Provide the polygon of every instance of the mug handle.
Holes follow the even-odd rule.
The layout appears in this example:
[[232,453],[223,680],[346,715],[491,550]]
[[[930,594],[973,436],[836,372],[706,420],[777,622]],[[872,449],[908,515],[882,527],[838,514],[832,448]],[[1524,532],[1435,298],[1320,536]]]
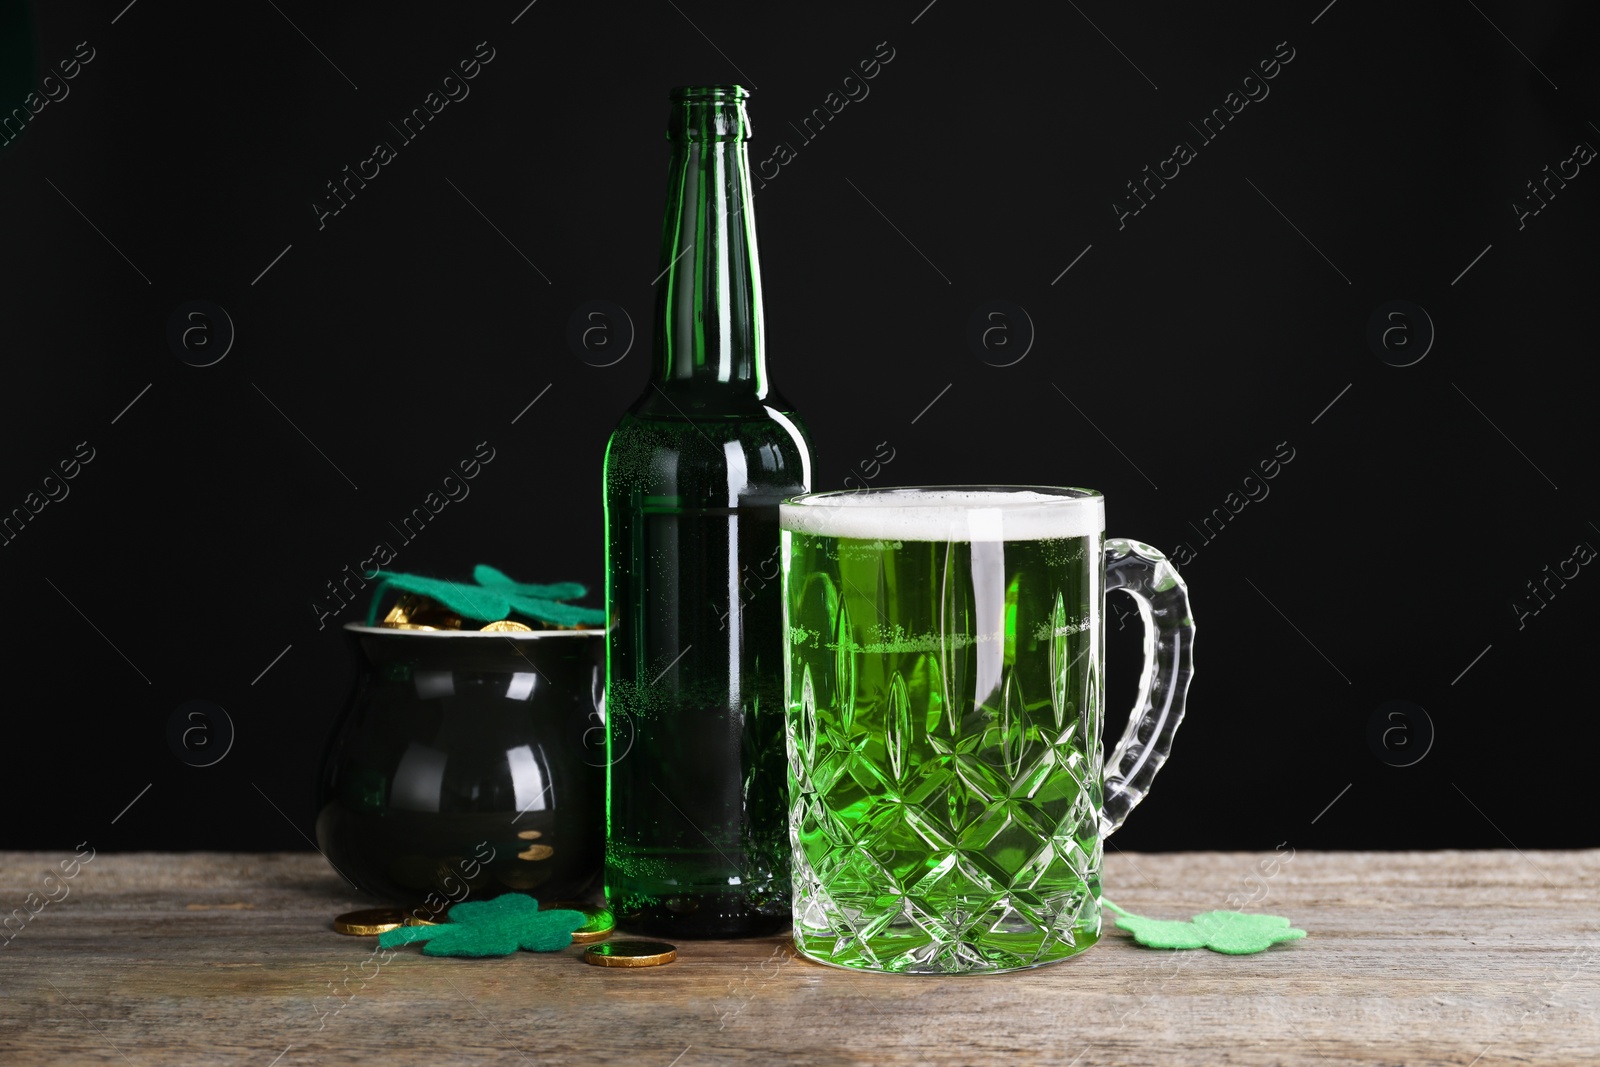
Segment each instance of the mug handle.
[[1112,834],[1147,793],[1156,774],[1168,756],[1174,734],[1184,715],[1186,695],[1193,673],[1194,624],[1186,584],[1170,561],[1157,549],[1137,541],[1111,538],[1105,545],[1106,591],[1121,590],[1135,599],[1144,627],[1144,662],[1135,706],[1122,736],[1105,765],[1103,781],[1104,796],[1100,820],[1102,837]]

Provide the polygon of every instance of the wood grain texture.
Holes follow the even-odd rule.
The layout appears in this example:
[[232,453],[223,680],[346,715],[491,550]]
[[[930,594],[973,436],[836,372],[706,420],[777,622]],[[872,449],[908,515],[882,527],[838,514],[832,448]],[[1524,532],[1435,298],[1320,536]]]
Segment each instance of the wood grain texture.
[[[1178,919],[1235,903],[1289,917],[1310,936],[1251,957],[1142,949],[1114,929],[1082,957],[1036,971],[982,977],[900,977],[850,973],[793,958],[786,939],[681,943],[678,963],[636,971],[585,966],[571,950],[482,961],[426,958],[407,948],[380,965],[374,942],[333,933],[333,915],[363,905],[316,854],[100,854],[73,878],[0,949],[0,1064],[277,1064],[625,1064],[636,1067],[766,1064],[1386,1065],[1600,1064],[1600,852],[1300,853],[1263,878],[1258,854],[1122,854],[1106,858],[1106,894],[1140,915]],[[25,904],[68,854],[0,853],[0,913]]]

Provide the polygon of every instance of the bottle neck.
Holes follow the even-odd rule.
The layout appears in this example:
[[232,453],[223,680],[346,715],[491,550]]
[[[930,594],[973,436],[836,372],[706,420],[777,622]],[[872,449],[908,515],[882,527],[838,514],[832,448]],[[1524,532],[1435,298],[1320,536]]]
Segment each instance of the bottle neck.
[[658,381],[662,386],[718,383],[764,398],[766,390],[760,275],[746,141],[748,125],[742,88],[714,87],[674,91],[668,136],[672,149],[657,291],[655,352]]

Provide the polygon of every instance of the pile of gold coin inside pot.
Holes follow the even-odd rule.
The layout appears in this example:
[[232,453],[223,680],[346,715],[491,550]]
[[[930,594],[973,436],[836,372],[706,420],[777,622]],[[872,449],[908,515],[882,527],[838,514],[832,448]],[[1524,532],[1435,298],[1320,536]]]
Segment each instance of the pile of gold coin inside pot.
[[415,594],[405,594],[400,597],[379,625],[397,629],[430,631],[447,630],[459,631],[474,629],[495,632],[531,632],[533,628],[523,623],[507,619],[495,621],[476,627],[467,624],[462,618],[431,598]]

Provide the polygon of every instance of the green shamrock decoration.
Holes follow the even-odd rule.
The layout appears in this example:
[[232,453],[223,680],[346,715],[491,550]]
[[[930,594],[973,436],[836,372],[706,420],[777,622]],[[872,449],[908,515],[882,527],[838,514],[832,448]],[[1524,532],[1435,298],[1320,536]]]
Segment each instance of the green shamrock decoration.
[[381,599],[389,589],[430,597],[463,619],[494,621],[507,618],[513,611],[543,623],[567,626],[582,625],[599,626],[605,623],[605,611],[562,602],[582,598],[588,593],[585,586],[572,582],[543,585],[519,583],[497,569],[485,564],[475,566],[472,583],[378,570],[371,576],[379,580],[370,603],[366,625],[375,624]]
[[1280,942],[1306,937],[1306,931],[1290,927],[1288,918],[1231,911],[1214,911],[1195,915],[1190,922],[1155,920],[1132,914],[1108,900],[1103,900],[1104,904],[1119,915],[1115,925],[1132,933],[1136,941],[1148,947],[1172,949],[1208,948],[1219,953],[1239,955],[1261,952]]
[[507,956],[520,949],[531,951],[555,951],[570,945],[572,932],[588,920],[581,911],[561,909],[540,911],[537,900],[525,894],[511,893],[487,901],[458,903],[450,909],[448,922],[426,926],[404,926],[382,933],[379,938],[380,947],[386,948],[417,941],[424,941],[423,954],[436,956],[477,957]]

